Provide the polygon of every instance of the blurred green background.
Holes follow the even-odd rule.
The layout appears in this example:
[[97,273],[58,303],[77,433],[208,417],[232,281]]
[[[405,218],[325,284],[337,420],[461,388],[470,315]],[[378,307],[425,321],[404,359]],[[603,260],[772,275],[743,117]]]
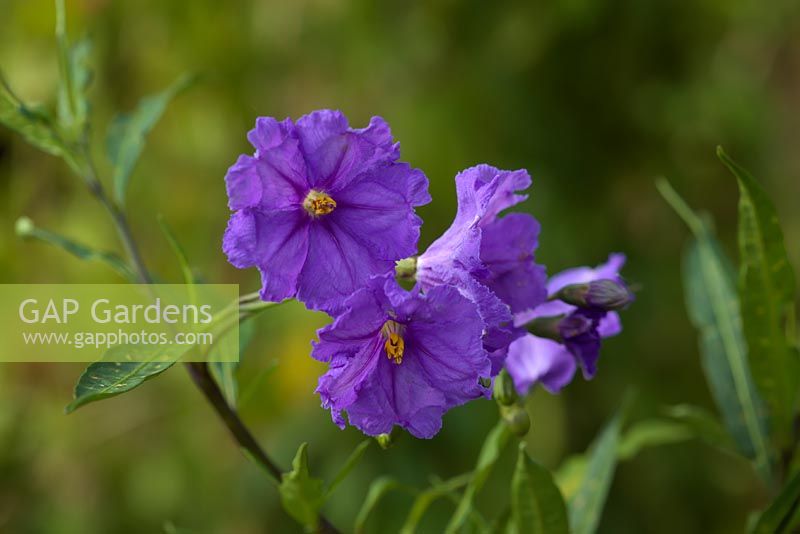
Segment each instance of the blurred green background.
[[[376,113],[389,120],[405,160],[427,172],[434,201],[422,209],[424,246],[448,226],[455,211],[453,175],[478,162],[529,170],[535,182],[525,209],[534,213],[544,226],[538,256],[552,273],[573,265],[600,263],[610,250],[628,253],[627,278],[642,287],[636,304],[624,314],[625,332],[605,345],[596,381],[578,380],[557,398],[538,391],[529,402],[534,428],[528,438],[533,455],[550,468],[585,447],[631,388],[638,392],[634,416],[645,417],[667,404],[689,402],[713,409],[698,360],[696,337],[685,316],[678,262],[688,232],[655,192],[654,177],[667,175],[692,205],[712,211],[727,249],[735,259],[736,184],[713,155],[718,143],[759,177],[778,205],[794,266],[800,263],[800,4],[794,0],[757,1],[579,0],[497,2],[442,0],[425,2],[356,0],[233,1],[68,0],[69,33],[75,38],[87,32],[94,39],[93,136],[104,177],[109,169],[101,154],[105,128],[114,112],[132,108],[140,96],[160,90],[186,70],[201,74],[202,82],[176,100],[151,136],[129,192],[129,215],[149,265],[166,280],[180,281],[179,271],[154,217],[162,212],[182,241],[198,273],[208,281],[240,283],[244,293],[258,288],[258,273],[231,268],[219,250],[227,215],[223,175],[239,153],[250,151],[244,136],[258,115],[297,117],[315,108],[340,108],[358,128]],[[0,367],[0,532],[86,533],[179,531],[225,533],[294,532],[299,530],[280,508],[277,493],[254,467],[244,459],[182,369],[176,368],[129,394],[64,415],[80,365],[7,365]],[[694,442],[649,450],[618,469],[600,532],[704,533],[741,531],[749,510],[764,505],[765,494],[747,465]],[[239,376],[250,395],[241,412],[268,450],[286,467],[300,441],[309,441],[312,470],[330,477],[362,436],[355,429],[337,430],[313,393],[322,366],[309,357],[309,341],[326,318],[291,304],[263,314]],[[39,225],[107,249],[119,246],[104,214],[62,162],[34,151],[6,129],[0,129],[0,270],[3,283],[119,282],[103,265],[81,262],[45,245],[20,242],[12,232],[15,219],[26,214]],[[432,441],[403,440],[388,452],[374,447],[325,509],[332,521],[347,531],[372,479],[384,473],[420,487],[433,475],[446,478],[469,470],[497,412],[492,402],[478,401],[447,414],[443,431]],[[0,0],[0,65],[18,93],[28,101],[53,103],[58,76],[51,0]],[[478,501],[489,517],[502,511],[513,455],[510,451]],[[391,494],[368,523],[373,532],[393,532],[402,523],[410,498]],[[423,532],[438,532],[452,509],[450,502],[435,504],[423,524]]]

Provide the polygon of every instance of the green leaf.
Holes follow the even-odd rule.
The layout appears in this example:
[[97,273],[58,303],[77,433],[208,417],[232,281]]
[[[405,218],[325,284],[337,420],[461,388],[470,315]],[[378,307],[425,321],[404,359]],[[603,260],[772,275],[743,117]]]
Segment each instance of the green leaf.
[[755,534],[780,534],[784,533],[795,532],[793,529],[800,525],[800,474],[796,474],[785,486],[777,497],[761,515],[752,531]]
[[651,447],[687,441],[695,437],[694,431],[681,422],[658,419],[648,419],[636,423],[629,428],[620,440],[617,449],[617,458],[621,461],[632,459],[644,449]]
[[617,461],[617,453],[620,430],[622,422],[622,416],[618,413],[607,425],[588,451],[585,472],[579,489],[569,501],[569,521],[573,534],[590,534],[595,532],[602,512],[613,477]]
[[180,243],[171,228],[162,214],[159,214],[157,218],[160,227],[172,250],[176,257],[184,279],[184,283],[188,285],[193,285],[197,283],[188,260],[185,250]]
[[307,443],[302,443],[299,448],[292,463],[292,471],[283,475],[279,489],[283,507],[292,517],[309,530],[317,530],[319,518],[319,510],[324,501],[323,494],[323,484],[322,480],[310,477],[308,465]]
[[783,234],[775,208],[767,194],[756,180],[718,147],[717,152],[719,157],[737,179],[740,192],[738,233],[741,264],[740,268],[739,287],[744,335],[749,349],[749,359],[752,376],[769,411],[772,431],[778,444],[782,448],[789,444],[793,413],[800,383],[800,362],[787,337],[787,315],[794,306],[796,284],[785,246]]
[[127,280],[133,283],[137,282],[136,276],[124,260],[114,253],[102,251],[98,251],[55,233],[36,227],[28,217],[20,217],[15,224],[15,230],[18,236],[27,239],[34,239],[58,247],[80,259],[90,261],[98,260],[103,262]]
[[535,534],[568,534],[569,530],[566,507],[562,496],[549,471],[530,459],[525,451],[525,443],[520,443],[517,461],[511,484],[511,506],[513,522],[518,533]]
[[705,442],[710,445],[726,450],[735,448],[735,444],[732,439],[730,434],[723,428],[715,416],[703,409],[698,407],[686,404],[670,406],[664,410],[665,415],[672,419],[681,423],[691,432],[693,436]]
[[14,94],[0,73],[0,123],[21,135],[29,143],[40,150],[52,155],[62,157],[77,173],[81,172],[77,156],[61,136],[50,115],[40,108],[26,105]]
[[85,132],[88,122],[89,103],[86,93],[92,78],[92,73],[89,67],[89,59],[92,45],[88,39],[79,40],[74,46],[70,46],[66,30],[66,16],[64,4],[64,0],[56,0],[56,37],[59,55],[60,81],[58,96],[58,111],[59,121],[63,129],[68,132],[72,138],[76,139]]
[[436,500],[450,496],[454,491],[468,483],[472,479],[471,474],[465,474],[446,481],[434,484],[429,488],[419,493],[411,508],[404,524],[400,531],[401,534],[412,534],[417,531],[419,523],[427,510]]
[[474,498],[483,486],[511,436],[505,421],[500,421],[488,434],[480,451],[476,467],[472,475],[472,479],[468,485],[456,510],[445,530],[446,533],[455,533],[461,528],[468,518],[473,504]]
[[685,221],[695,236],[690,242],[684,260],[683,273],[686,304],[690,319],[700,334],[700,347],[703,368],[713,397],[722,415],[724,423],[742,453],[753,460],[759,472],[768,480],[770,474],[770,460],[767,428],[762,401],[750,374],[747,351],[742,331],[739,303],[734,287],[732,266],[714,237],[708,223],[696,215],[666,182],[659,182],[659,191]]
[[357,534],[363,533],[365,528],[366,522],[369,516],[385,495],[394,490],[410,491],[407,487],[401,484],[397,481],[389,477],[381,477],[376,479],[371,483],[366,497],[363,502],[355,521],[354,532]]
[[[186,350],[188,346],[174,345],[165,348],[155,345],[118,345],[109,349],[104,356],[103,360],[90,364],[80,377],[74,391],[74,399],[66,408],[66,412],[70,413],[89,403],[110,398],[134,389],[146,381],[160,374],[173,365]],[[130,354],[134,354],[138,361],[122,362]]]
[[146,135],[150,132],[161,117],[171,99],[184,90],[192,83],[193,77],[183,76],[165,90],[159,93],[143,98],[132,113],[117,115],[112,122],[107,133],[107,153],[113,167],[113,179],[115,198],[119,205],[123,205],[130,177],[144,147]]
[[372,442],[372,439],[366,439],[359,444],[353,451],[347,459],[340,470],[329,485],[325,493],[325,499],[329,498],[330,496],[335,490],[346,478],[358,463],[366,450]]
[[236,407],[238,399],[238,383],[236,375],[240,362],[223,361],[227,359],[218,354],[237,349],[240,359],[255,334],[255,323],[251,321],[239,322],[238,346],[232,335],[225,335],[212,347],[208,365],[211,375],[220,387],[227,401],[231,407]]

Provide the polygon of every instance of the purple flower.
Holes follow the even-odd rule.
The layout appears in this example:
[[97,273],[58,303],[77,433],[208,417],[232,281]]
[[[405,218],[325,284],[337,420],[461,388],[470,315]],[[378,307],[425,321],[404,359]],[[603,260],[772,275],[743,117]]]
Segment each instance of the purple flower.
[[380,117],[374,117],[365,129],[351,129],[344,115],[337,111],[322,110],[302,117],[295,123],[290,119],[259,118],[247,138],[256,149],[254,157],[242,155],[228,171],[226,178],[230,209],[234,211],[224,237],[223,248],[230,262],[238,268],[257,267],[262,275],[261,299],[273,301],[296,297],[312,308],[331,312],[341,307],[344,300],[373,276],[393,271],[395,261],[415,254],[421,222],[413,209],[430,201],[425,174],[399,161],[399,145],[393,142],[388,125]]
[[450,228],[418,258],[416,278],[423,290],[449,283],[458,286],[464,294],[477,303],[487,331],[484,342],[493,359],[493,375],[499,372],[509,343],[518,336],[512,326],[513,314],[534,308],[546,299],[545,269],[534,262],[534,252],[538,245],[539,223],[529,214],[515,213],[499,218],[500,212],[528,198],[516,193],[530,186],[531,180],[526,170],[503,171],[487,165],[478,165],[461,172],[456,177],[458,204],[457,214]]
[[[519,392],[526,393],[537,382],[552,393],[558,392],[571,381],[579,363],[585,378],[590,379],[594,376],[602,338],[613,336],[621,332],[621,323],[618,313],[597,306],[578,307],[559,300],[549,300],[532,310],[515,316],[515,324],[520,327],[538,320],[552,334],[546,338],[527,334],[513,342],[509,348],[506,365]],[[626,287],[618,275],[625,261],[625,255],[612,253],[606,263],[595,268],[583,267],[566,270],[551,277],[547,284],[549,295],[557,295],[563,288],[576,284],[587,284],[599,280],[610,280],[622,287]]]
[[350,424],[369,435],[388,433],[397,424],[418,438],[430,438],[439,431],[443,414],[451,408],[489,393],[478,381],[490,372],[490,361],[481,341],[483,322],[474,303],[463,296],[453,286],[438,286],[424,293],[417,290],[406,292],[390,275],[374,278],[345,303],[346,310],[332,323],[319,331],[319,342],[314,344],[312,356],[330,364],[329,369],[320,379],[317,391],[321,397],[323,407],[330,409],[334,421],[344,428],[343,411],[347,413]]

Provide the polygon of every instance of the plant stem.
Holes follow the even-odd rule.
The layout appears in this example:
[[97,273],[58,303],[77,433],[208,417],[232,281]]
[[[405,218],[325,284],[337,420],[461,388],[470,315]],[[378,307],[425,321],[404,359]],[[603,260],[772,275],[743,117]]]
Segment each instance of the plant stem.
[[[272,482],[279,486],[282,476],[282,472],[261,447],[234,409],[230,407],[218,385],[211,375],[206,362],[186,362],[186,367],[195,385],[199,388],[242,450],[267,472]],[[87,143],[83,142],[83,150],[86,163],[84,179],[91,192],[106,209],[113,221],[137,279],[143,284],[152,284],[153,282],[140,253],[123,210],[109,198],[98,178]],[[244,299],[245,313],[257,311],[273,304],[271,303],[247,303],[253,299],[253,295],[246,295]],[[324,516],[320,515],[318,532],[328,534],[335,534],[339,532]]]

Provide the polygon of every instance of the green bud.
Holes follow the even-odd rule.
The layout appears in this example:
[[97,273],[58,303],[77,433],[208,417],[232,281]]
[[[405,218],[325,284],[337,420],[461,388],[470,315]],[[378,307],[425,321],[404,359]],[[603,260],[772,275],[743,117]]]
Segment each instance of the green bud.
[[35,226],[33,222],[30,218],[24,216],[19,218],[18,218],[15,224],[15,231],[18,236],[23,237],[27,237],[31,235],[35,230]]
[[377,436],[375,438],[377,442],[382,449],[386,450],[390,448],[395,445],[396,441],[397,433],[394,428],[390,433],[384,433]]
[[557,316],[537,317],[530,322],[526,326],[529,332],[538,337],[549,339],[559,342],[563,342],[559,327],[566,315],[559,315]]
[[500,409],[501,416],[513,434],[520,438],[521,438],[527,435],[531,427],[531,420],[527,411],[520,405],[515,404],[510,406],[501,406]]
[[506,369],[502,369],[499,375],[495,378],[493,394],[496,401],[502,406],[510,406],[514,404],[519,397],[514,385],[512,377],[509,374]]

